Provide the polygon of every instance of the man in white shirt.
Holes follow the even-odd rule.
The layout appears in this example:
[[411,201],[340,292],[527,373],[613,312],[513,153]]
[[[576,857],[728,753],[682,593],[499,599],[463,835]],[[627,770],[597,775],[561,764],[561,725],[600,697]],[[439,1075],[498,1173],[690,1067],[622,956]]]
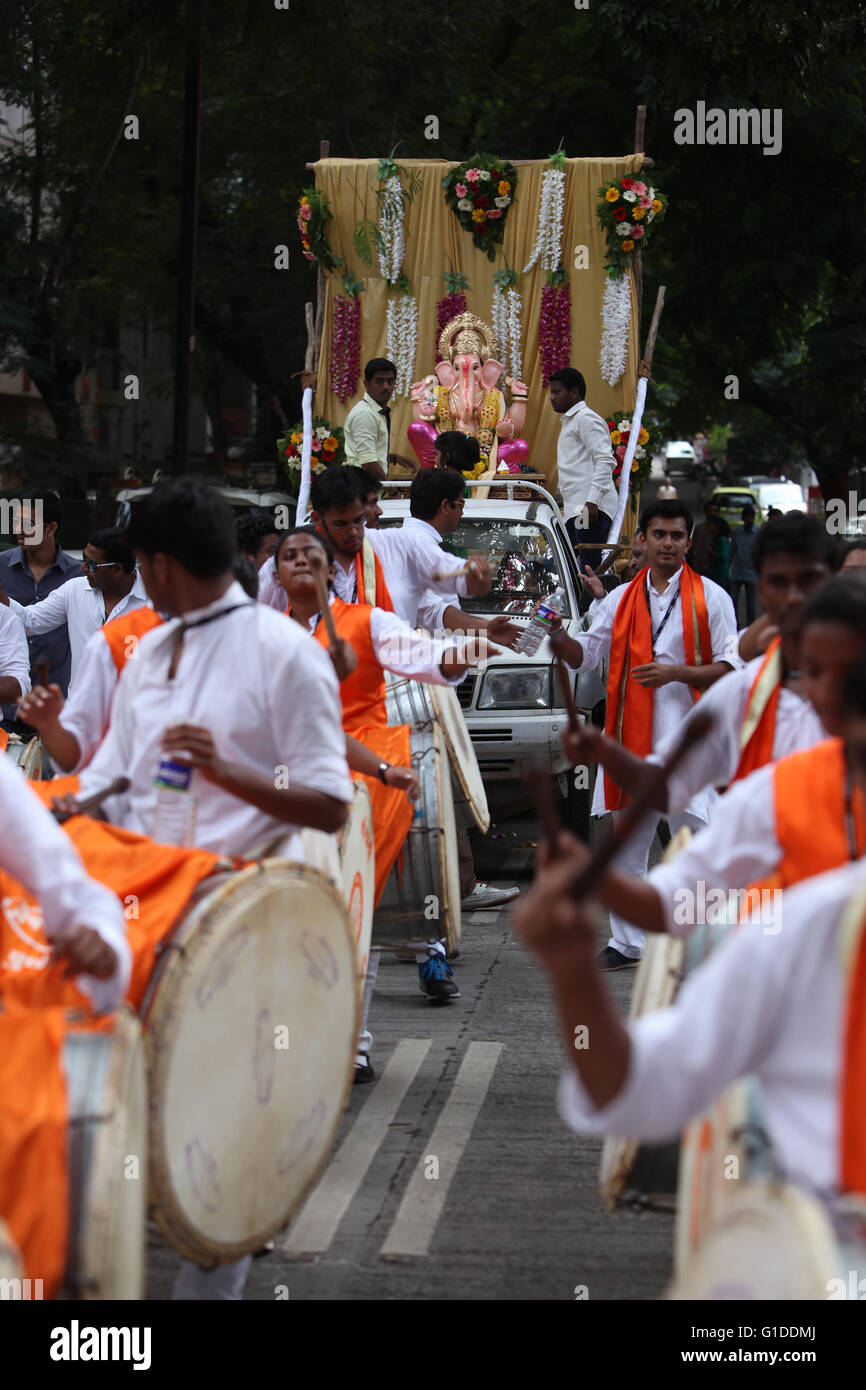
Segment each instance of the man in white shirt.
[[67,623],[71,650],[71,687],[87,641],[105,623],[147,603],[147,595],[123,530],[116,528],[107,528],[93,533],[84,550],[81,577],[69,581],[42,600],[27,607],[11,599],[0,588],[0,602],[9,606],[20,619],[28,636],[46,633]]
[[[608,682],[608,730],[622,724],[624,708],[634,684],[652,692],[651,735],[646,734],[653,750],[681,724],[694,705],[693,690],[703,690],[740,665],[736,640],[736,623],[730,598],[720,587],[690,571],[686,563],[693,517],[679,501],[649,503],[640,520],[640,530],[647,544],[649,566],[628,585],[618,587],[600,601],[588,632],[577,641],[566,636],[559,623],[550,641],[572,668],[592,669],[611,652],[611,671]],[[634,967],[643,952],[646,936],[618,913],[611,912],[611,939],[600,960],[605,970]],[[693,664],[688,661],[685,636],[696,624],[695,614],[684,611],[683,588],[702,586],[707,621],[709,646]],[[615,862],[624,873],[645,875],[658,816],[650,813]],[[644,602],[650,616],[645,648],[653,660],[634,665],[633,632],[620,631],[616,619],[621,602],[636,602],[636,613],[642,614]],[[684,824],[695,830],[707,823],[714,791],[701,789],[680,812],[667,816],[672,831]],[[607,780],[600,772],[596,780],[592,809],[594,817],[613,811],[616,825],[621,799],[612,799]],[[616,660],[623,662],[622,690],[614,689]],[[650,749],[632,748],[644,757]]]
[[559,487],[563,496],[566,527],[578,553],[579,568],[598,559],[598,552],[584,552],[579,549],[581,543],[606,542],[617,506],[618,494],[613,480],[614,458],[609,429],[605,420],[586,405],[586,383],[581,373],[569,366],[554,372],[549,383],[551,406],[563,418],[557,449]]
[[[26,695],[31,688],[29,648],[23,626],[18,617],[7,609],[0,608],[0,704],[15,704],[19,697]],[[14,730],[17,720],[3,720],[1,726]]]
[[396,366],[387,359],[375,358],[367,362],[364,369],[365,395],[349,412],[344,427],[346,462],[364,468],[380,479],[388,477],[389,465],[393,464],[401,470],[396,476],[405,476],[407,468],[410,476],[417,472],[418,463],[391,451],[390,444],[390,408],[388,404],[396,385]]
[[[555,859],[544,851],[535,885],[512,912],[517,930],[550,972],[570,1065],[559,1086],[559,1112],[571,1128],[590,1135],[624,1135],[649,1142],[666,1141],[706,1108],[731,1081],[755,1073],[761,1085],[766,1124],[779,1164],[790,1178],[820,1195],[831,1198],[840,1187],[840,1141],[845,1072],[846,1017],[850,996],[850,960],[856,960],[866,909],[866,862],[863,858],[786,890],[784,932],[768,935],[756,920],[731,933],[682,987],[673,1006],[623,1024],[593,961],[597,914],[592,903],[574,901],[569,885],[586,852],[566,834],[560,835]],[[861,788],[866,791],[866,662],[861,659],[845,682],[847,759]],[[588,1028],[592,1046],[575,1049],[576,1028]]]

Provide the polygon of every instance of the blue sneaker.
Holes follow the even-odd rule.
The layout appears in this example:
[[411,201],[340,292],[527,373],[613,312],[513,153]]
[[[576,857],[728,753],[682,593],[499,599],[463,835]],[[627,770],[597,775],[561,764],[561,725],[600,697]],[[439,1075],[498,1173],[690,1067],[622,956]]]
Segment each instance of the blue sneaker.
[[460,997],[460,992],[452,977],[453,973],[444,956],[437,953],[418,966],[419,976],[419,987],[429,998],[443,1002]]

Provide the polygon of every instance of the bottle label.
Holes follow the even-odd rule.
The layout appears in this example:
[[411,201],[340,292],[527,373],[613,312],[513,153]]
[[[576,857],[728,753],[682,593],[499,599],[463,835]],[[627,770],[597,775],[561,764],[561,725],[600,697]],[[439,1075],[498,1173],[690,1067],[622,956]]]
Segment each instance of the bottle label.
[[553,620],[557,614],[555,609],[547,604],[542,602],[534,614],[534,620],[549,628]]
[[154,783],[156,787],[181,792],[188,792],[191,783],[193,768],[190,763],[177,760],[168,755],[164,755],[160,761],[156,778]]

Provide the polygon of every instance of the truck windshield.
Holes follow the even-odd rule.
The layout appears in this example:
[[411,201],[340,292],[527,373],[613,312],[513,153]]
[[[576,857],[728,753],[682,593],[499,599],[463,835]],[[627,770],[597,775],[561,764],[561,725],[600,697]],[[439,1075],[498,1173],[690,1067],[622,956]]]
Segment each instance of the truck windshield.
[[461,599],[462,609],[483,615],[506,614],[529,617],[539,599],[548,595],[561,585],[565,593],[562,617],[572,617],[567,586],[551,532],[541,525],[518,520],[464,518],[454,533],[443,539],[443,548],[459,558],[464,558],[471,552],[479,552],[487,556],[492,578],[490,591],[484,595]]

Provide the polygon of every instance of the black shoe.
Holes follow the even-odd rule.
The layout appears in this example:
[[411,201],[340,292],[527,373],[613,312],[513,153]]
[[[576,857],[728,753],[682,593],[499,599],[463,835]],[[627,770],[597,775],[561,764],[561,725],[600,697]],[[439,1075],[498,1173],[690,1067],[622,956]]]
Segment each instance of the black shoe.
[[356,1061],[354,1072],[353,1084],[366,1084],[372,1082],[375,1078],[375,1071],[368,1057],[363,1064]]
[[638,966],[641,958],[629,958],[615,948],[608,946],[597,956],[596,961],[598,968],[603,971],[612,971],[629,968],[634,968]]
[[441,1002],[460,997],[459,987],[453,982],[451,969],[443,955],[437,952],[426,961],[418,966],[419,974],[419,988],[431,999]]

